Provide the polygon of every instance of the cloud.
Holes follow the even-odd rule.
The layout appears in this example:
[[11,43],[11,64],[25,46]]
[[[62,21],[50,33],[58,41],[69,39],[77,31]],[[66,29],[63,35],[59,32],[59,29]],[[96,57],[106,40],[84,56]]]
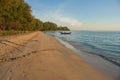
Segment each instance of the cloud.
[[[71,29],[73,29],[81,27],[82,24],[83,23],[73,18],[67,16],[63,16],[65,12],[64,13],[64,9],[65,5],[63,4],[61,5],[54,11],[50,13],[49,14],[53,20],[59,24],[60,25],[67,26]],[[54,12],[54,13],[53,14],[53,12]]]
[[75,19],[69,17],[65,17],[57,15],[54,15],[53,18],[61,23],[62,23],[71,27],[79,27],[83,24],[82,23]]
[[64,11],[64,7],[65,8],[67,4],[65,2],[61,4],[55,7],[57,8],[53,10],[49,10],[47,9],[45,10],[43,16],[42,14],[42,18],[41,16],[40,14],[40,17],[38,13],[39,18],[41,18],[45,21],[48,20],[49,20],[58,24],[58,26],[67,26],[71,29],[77,29],[81,27],[82,23],[83,22],[81,22],[76,19],[72,18],[68,16],[65,16],[66,12]]

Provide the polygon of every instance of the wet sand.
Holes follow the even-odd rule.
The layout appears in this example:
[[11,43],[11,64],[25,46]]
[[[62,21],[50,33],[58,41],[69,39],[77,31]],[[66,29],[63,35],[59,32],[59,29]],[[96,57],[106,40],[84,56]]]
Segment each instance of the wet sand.
[[80,46],[74,44],[70,42],[70,44],[65,42],[66,43],[62,43],[68,45],[67,47],[73,50],[85,60],[85,62],[86,62],[101,72],[105,75],[110,77],[111,79],[112,80],[120,80],[120,67],[117,65],[116,65],[113,63],[107,60],[102,57],[101,57],[95,53],[86,51]]
[[[70,49],[66,47],[57,40],[52,37],[45,34],[41,32],[37,32],[29,34],[20,36],[17,38],[12,38],[11,41],[16,43],[20,45],[16,45],[12,43],[7,43],[11,46],[7,47],[3,44],[0,45],[0,61],[1,59],[0,66],[0,80],[110,80],[108,77],[104,75],[91,66],[87,63],[78,55],[73,51]],[[21,45],[23,46],[20,46]],[[13,46],[15,47],[12,47]]]

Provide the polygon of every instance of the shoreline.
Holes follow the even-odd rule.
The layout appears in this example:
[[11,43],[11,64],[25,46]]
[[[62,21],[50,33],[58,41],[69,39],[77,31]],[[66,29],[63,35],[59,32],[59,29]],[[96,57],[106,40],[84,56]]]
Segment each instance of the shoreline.
[[80,55],[86,62],[95,68],[99,71],[101,72],[107,76],[108,76],[113,80],[119,80],[120,78],[120,67],[117,65],[102,57],[93,53],[82,50],[79,46],[79,48],[77,47],[76,46],[77,50],[76,53]]
[[[0,62],[0,72],[1,70],[0,76],[0,80],[12,79],[13,80],[51,80],[89,80],[110,80],[109,78],[87,63],[77,54],[72,50],[68,48],[64,45],[62,44],[56,39],[52,37],[41,32],[37,32],[35,36],[29,39],[29,41],[24,44],[24,47],[19,47],[20,50],[22,50],[22,53],[14,49],[11,50],[13,51],[12,55],[6,57],[15,57],[10,60],[11,61],[5,62]],[[27,37],[28,38],[34,34],[31,34],[27,36]],[[15,42],[18,42],[20,44],[22,43],[17,41]],[[7,53],[6,55],[10,54],[11,53]],[[22,40],[22,38],[18,38],[21,40]],[[20,58],[15,58],[16,56]],[[19,57],[19,55],[21,56],[23,57]],[[26,37],[24,37],[25,40],[26,38]],[[16,55],[13,55],[14,54]]]
[[[89,52],[88,52],[84,50],[79,46],[77,46],[70,42],[65,41],[57,37],[55,37],[56,39],[60,41],[60,43],[64,44],[66,47],[76,52],[76,54],[80,55],[80,57],[81,57],[89,64],[101,72],[107,76],[108,76],[113,80],[119,80],[120,76],[120,72],[118,71],[120,71],[120,67],[117,65],[102,57],[93,53]],[[111,72],[113,73],[110,73]]]

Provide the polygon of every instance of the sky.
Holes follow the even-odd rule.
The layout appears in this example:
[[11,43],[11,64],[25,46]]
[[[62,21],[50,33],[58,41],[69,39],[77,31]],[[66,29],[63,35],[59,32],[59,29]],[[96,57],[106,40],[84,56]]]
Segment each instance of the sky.
[[25,0],[31,7],[32,13],[35,17],[45,22],[46,21],[50,21],[54,22],[58,24],[58,26],[67,26],[72,30],[86,30],[105,31],[120,31],[120,0]]

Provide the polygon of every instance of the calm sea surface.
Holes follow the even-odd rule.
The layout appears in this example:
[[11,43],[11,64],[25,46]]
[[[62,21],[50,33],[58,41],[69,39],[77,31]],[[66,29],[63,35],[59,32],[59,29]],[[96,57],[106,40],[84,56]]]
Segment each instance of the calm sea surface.
[[107,60],[119,66],[120,66],[120,32],[103,32],[87,31],[72,31],[72,34],[70,35],[62,35],[58,32],[53,32],[55,33],[51,32],[47,34],[49,34],[59,38],[63,40],[69,42],[67,43],[71,43],[77,46],[79,46],[83,49],[85,49],[83,50],[91,53],[91,54],[93,53],[101,57],[102,57]]

